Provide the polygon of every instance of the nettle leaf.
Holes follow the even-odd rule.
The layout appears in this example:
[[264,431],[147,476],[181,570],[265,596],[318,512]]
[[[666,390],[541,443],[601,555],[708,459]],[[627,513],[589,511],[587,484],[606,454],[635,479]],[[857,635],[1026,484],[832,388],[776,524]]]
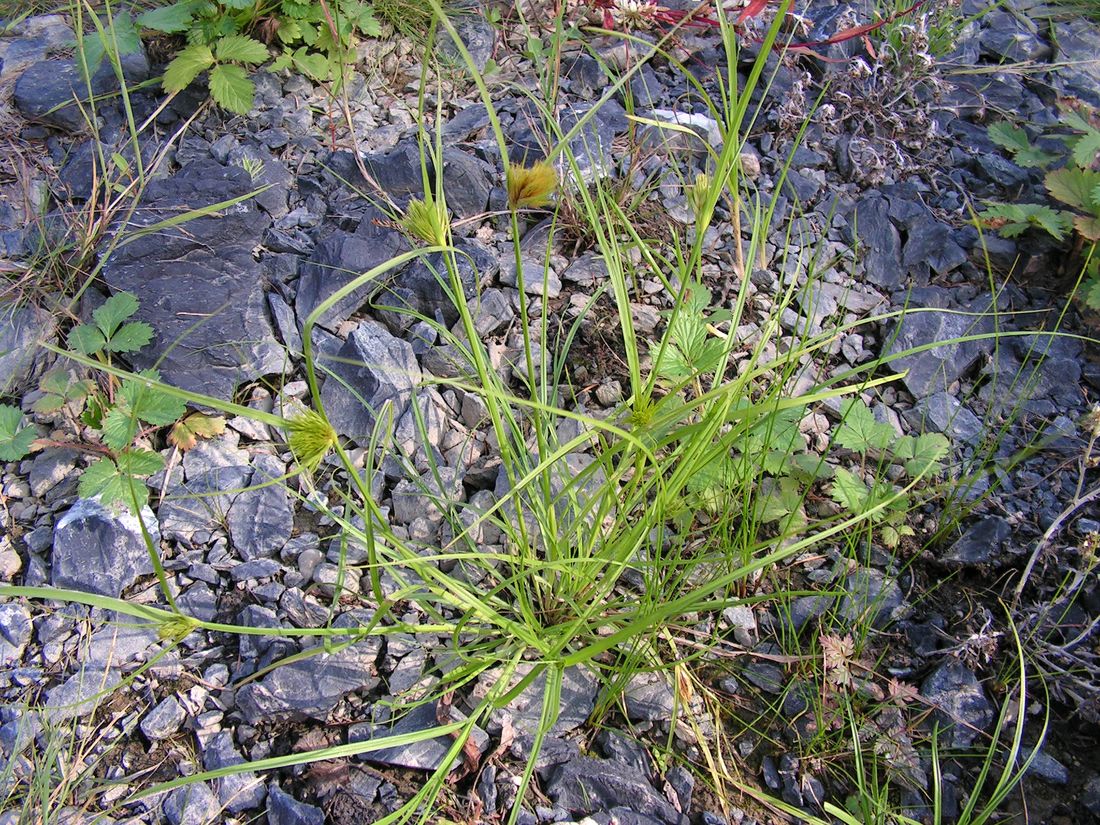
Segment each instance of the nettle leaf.
[[22,458],[30,452],[31,445],[37,434],[33,427],[25,426],[22,413],[17,407],[5,404],[0,404],[0,461],[16,461]]
[[228,61],[244,63],[252,65],[266,62],[270,56],[268,49],[263,43],[252,38],[242,35],[233,35],[221,39],[216,43],[215,52],[218,61]]
[[912,478],[925,474],[938,474],[942,468],[940,462],[950,451],[950,440],[941,433],[927,433],[916,436],[907,436],[896,443],[894,451],[895,458],[904,463],[906,471]]
[[877,421],[871,411],[861,399],[847,399],[842,408],[843,419],[834,436],[834,442],[844,448],[863,453],[869,449],[884,449],[894,440],[896,434],[892,426]]
[[253,108],[254,86],[241,66],[220,64],[211,69],[209,83],[210,92],[215,102],[230,111],[239,114],[246,114]]
[[221,416],[210,416],[200,413],[193,413],[174,424],[168,437],[168,441],[182,452],[192,449],[196,444],[199,438],[206,439],[213,438],[225,432],[225,419]]
[[167,6],[151,9],[139,15],[136,19],[139,24],[147,28],[169,34],[183,33],[190,29],[200,3],[196,0],[183,0]]
[[830,489],[830,496],[841,506],[853,514],[858,515],[866,510],[871,496],[866,484],[847,469],[838,467],[835,471],[832,485]]
[[1004,122],[989,125],[986,131],[993,142],[1009,151],[1013,156],[1014,162],[1022,167],[1044,167],[1055,161],[1057,157],[1032,146],[1026,132],[1023,128]]
[[213,54],[208,46],[198,43],[189,46],[181,51],[169,64],[163,76],[163,88],[169,92],[180,92],[193,82],[199,74],[213,66],[215,62]]
[[1100,172],[1084,169],[1064,168],[1047,173],[1045,180],[1045,186],[1052,197],[1072,207],[1085,211],[1092,211],[1092,192],[1100,183]]
[[123,322],[134,314],[139,307],[139,303],[135,296],[128,292],[121,292],[108,299],[92,313],[96,325],[106,338],[110,338]]
[[137,351],[151,342],[154,334],[152,327],[144,322],[132,322],[125,325],[112,335],[107,343],[106,347],[109,351],[126,353]]
[[186,410],[185,402],[170,394],[151,385],[148,380],[159,380],[159,375],[156,370],[149,369],[140,373],[138,378],[125,380],[120,388],[116,398],[121,406],[127,406],[141,420],[157,426],[165,426],[174,422],[183,416]]
[[73,350],[85,355],[91,355],[101,351],[107,342],[102,332],[94,326],[83,324],[79,324],[71,329],[66,339],[69,347]]

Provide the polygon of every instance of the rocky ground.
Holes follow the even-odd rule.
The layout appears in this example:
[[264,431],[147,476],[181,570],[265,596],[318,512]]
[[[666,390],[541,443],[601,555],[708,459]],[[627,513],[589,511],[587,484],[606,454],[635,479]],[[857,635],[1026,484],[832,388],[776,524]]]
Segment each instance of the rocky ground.
[[[1095,507],[1060,516],[1073,499],[1100,377],[1095,347],[1083,338],[1024,335],[941,346],[892,361],[908,375],[875,395],[873,415],[902,433],[932,429],[950,436],[957,468],[985,462],[992,424],[1005,421],[986,473],[955,502],[980,502],[949,531],[941,504],[909,514],[918,537],[899,554],[875,551],[854,567],[832,547],[801,561],[789,584],[798,591],[841,588],[844,598],[804,595],[781,606],[797,630],[828,614],[856,620],[870,604],[881,641],[867,691],[912,692],[872,716],[861,736],[892,743],[909,784],[902,801],[915,806],[930,779],[909,735],[931,715],[954,724],[943,780],[950,811],[973,777],[966,750],[984,743],[1012,677],[1011,642],[1002,608],[1037,541],[1055,526],[1013,616],[1051,690],[1024,713],[1053,712],[1052,730],[1014,805],[1039,823],[1100,820],[1100,689],[1095,631],[1100,594],[1083,545],[1100,527]],[[967,208],[985,197],[1041,201],[1040,175],[1014,165],[986,135],[985,124],[1008,114],[1040,126],[1053,122],[1059,94],[1100,105],[1100,31],[1084,20],[1048,20],[1025,3],[1007,3],[969,24],[948,60],[924,65],[919,48],[889,66],[868,57],[859,38],[827,48],[833,63],[797,55],[782,59],[744,155],[745,172],[762,193],[773,191],[802,118],[812,119],[787,176],[766,251],[819,251],[827,261],[818,289],[802,291],[781,322],[790,334],[909,306],[985,314],[919,313],[837,337],[824,370],[838,371],[893,352],[993,329],[1091,331],[1075,306],[1059,317],[1071,282],[1063,249],[1029,236],[1014,242],[976,231]],[[133,241],[111,254],[78,305],[83,319],[112,292],[133,291],[157,338],[132,367],[157,366],[167,383],[270,412],[309,401],[301,360],[303,319],[353,278],[410,248],[409,241],[363,195],[365,170],[399,206],[421,192],[415,48],[369,42],[347,89],[348,117],[303,76],[257,72],[255,109],[239,118],[205,106],[201,83],[165,106],[154,86],[132,94],[137,120],[156,115],[149,153],[170,145],[132,220],[140,226],[269,187],[227,211]],[[267,668],[303,647],[287,638],[196,631],[175,643],[79,604],[0,602],[0,748],[11,812],[56,731],[67,728],[95,777],[122,781],[71,803],[69,822],[373,822],[400,806],[447,754],[448,738],[308,766],[225,777],[126,802],[133,792],[201,771],[365,739],[386,730],[386,703],[446,664],[448,637],[367,638],[330,655]],[[292,456],[269,426],[240,415],[152,479],[149,511],[170,587],[182,611],[201,619],[255,627],[316,627],[328,622],[335,587],[343,585],[335,627],[371,621],[354,566],[342,572],[332,524],[291,487],[264,483],[287,474]],[[398,531],[430,547],[441,541],[444,520],[421,493],[427,483],[475,513],[495,502],[499,464],[477,397],[452,390],[413,393],[423,375],[454,376],[455,356],[428,326],[373,305],[396,301],[453,324],[453,310],[428,266],[416,262],[396,274],[382,292],[354,292],[328,310],[312,344],[333,366],[321,398],[340,436],[365,446],[382,404],[393,405],[396,441],[412,455],[434,449],[446,471],[410,481],[407,466],[385,465],[369,482]],[[681,707],[664,675],[634,677],[618,710],[591,719],[601,686],[588,670],[568,673],[560,717],[538,760],[537,783],[519,822],[750,822],[778,816],[745,794],[719,799],[703,778],[698,737],[723,738],[708,710]],[[57,15],[22,20],[0,37],[0,116],[6,153],[0,164],[0,241],[13,284],[42,246],[65,241],[69,216],[103,195],[85,122],[75,105],[68,21]],[[0,582],[73,588],[149,604],[165,603],[137,522],[76,494],[83,450],[60,442],[3,468]],[[779,599],[726,610],[710,627],[725,655],[708,673],[746,782],[811,813],[848,793],[838,755],[809,756],[815,727],[804,692],[814,688],[778,647]],[[479,288],[477,331],[496,344],[502,370],[520,371],[517,280],[504,225],[490,214],[506,206],[487,114],[459,74],[443,88],[443,183]],[[495,822],[508,813],[539,714],[537,682],[473,738],[482,758],[477,770],[448,788],[438,819]],[[0,336],[0,381],[29,410],[50,359],[35,342],[59,337],[68,323],[35,299],[6,304]],[[564,245],[553,252],[544,289],[538,223],[525,240],[536,312],[571,320],[607,273],[598,256]],[[598,322],[585,325],[571,367],[580,405],[612,411],[622,399],[623,369]],[[648,118],[671,121],[684,114],[713,141],[718,132],[682,75],[656,60],[632,81],[633,105]],[[629,121],[621,99],[610,100],[578,140],[577,153],[593,175],[617,175]],[[579,50],[563,59],[561,122],[581,116],[609,82],[596,60]],[[658,142],[643,172],[658,174],[649,202],[661,220],[692,221],[680,178],[660,175],[661,166],[698,160]],[[459,28],[481,66],[494,59],[505,77],[528,78],[532,68],[486,20],[465,16]],[[497,105],[510,144],[537,156],[544,143],[528,103],[501,85]],[[718,223],[702,270],[717,297],[731,293],[729,223]],[[678,45],[701,76],[721,59],[713,34],[685,34]],[[765,318],[788,271],[752,272],[752,318]],[[658,330],[669,299],[658,283],[631,309],[641,333]],[[99,140],[122,146],[125,124],[120,106],[101,105]],[[847,7],[814,4],[812,37],[827,37]],[[439,709],[429,704],[402,718],[392,733],[436,726]],[[133,55],[125,67],[132,82],[157,74],[156,55]],[[802,422],[810,440],[828,431],[824,410]],[[1071,602],[1051,601],[1079,571],[1085,576]],[[37,416],[42,436],[64,434],[61,418]],[[998,284],[1015,261],[1014,274],[993,297],[986,254]],[[832,86],[814,114],[810,107],[825,79]],[[454,704],[475,702],[486,676]],[[761,328],[753,321],[736,332],[751,341]]]

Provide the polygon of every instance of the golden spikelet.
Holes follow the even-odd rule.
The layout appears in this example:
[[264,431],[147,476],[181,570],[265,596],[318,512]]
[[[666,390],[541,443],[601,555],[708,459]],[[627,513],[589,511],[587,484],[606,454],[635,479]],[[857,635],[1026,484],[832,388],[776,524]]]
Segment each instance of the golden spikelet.
[[550,197],[554,192],[558,183],[556,169],[547,161],[541,161],[530,167],[525,167],[516,163],[509,163],[507,179],[509,203],[509,207],[514,210],[525,208],[536,208],[546,206],[550,201]]

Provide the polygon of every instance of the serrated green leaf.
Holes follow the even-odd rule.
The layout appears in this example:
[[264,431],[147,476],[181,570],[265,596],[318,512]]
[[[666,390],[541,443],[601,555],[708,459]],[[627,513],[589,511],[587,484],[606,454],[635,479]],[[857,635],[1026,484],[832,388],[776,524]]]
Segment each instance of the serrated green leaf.
[[888,424],[878,422],[871,411],[861,399],[848,399],[842,407],[843,420],[837,429],[834,438],[835,443],[847,449],[862,453],[870,449],[885,449],[896,436],[894,429]]
[[[302,26],[296,19],[285,18],[281,21],[276,35],[283,44],[293,44],[301,38]],[[289,56],[285,56],[285,59],[289,62]],[[284,59],[283,55],[278,59]]]
[[835,471],[833,481],[830,490],[830,496],[841,506],[854,515],[858,515],[864,512],[870,498],[870,492],[864,483],[847,469],[838,467]]
[[37,434],[33,427],[24,426],[23,416],[20,410],[12,405],[0,404],[0,461],[16,461],[24,457],[30,450],[31,445]]
[[215,63],[213,54],[208,46],[198,43],[189,46],[183,50],[169,63],[163,77],[163,88],[169,92],[180,92],[190,85],[200,73],[210,68]]
[[332,63],[323,53],[309,52],[305,48],[300,48],[293,54],[293,61],[295,68],[312,79],[322,82],[330,79],[332,75]]
[[120,472],[134,476],[150,476],[162,469],[165,465],[164,459],[157,453],[144,449],[127,449],[117,456],[117,465]]
[[183,0],[167,6],[148,10],[139,15],[136,19],[139,24],[147,28],[169,34],[174,34],[189,31],[197,9],[200,4],[194,0]]
[[141,423],[129,408],[117,406],[108,410],[102,421],[100,432],[104,444],[116,452],[126,448],[132,443]]
[[1041,228],[1057,240],[1063,240],[1072,223],[1072,215],[1063,211],[1054,210],[1045,206],[1039,206],[1032,214],[1031,219]]
[[356,20],[356,25],[358,29],[364,36],[369,37],[376,38],[381,36],[382,32],[380,23],[375,16],[373,8],[369,5],[365,5]]
[[1087,169],[1093,165],[1100,150],[1100,132],[1091,128],[1088,132],[1073,142],[1071,146],[1074,162],[1080,167]]
[[120,387],[116,398],[120,407],[124,407],[131,411],[141,420],[157,426],[165,426],[174,422],[183,416],[187,408],[183,401],[154,387],[142,378],[155,380],[159,377],[154,369],[141,372],[138,378],[128,379]]
[[1081,296],[1086,305],[1095,310],[1100,310],[1100,277],[1093,277],[1091,280],[1082,285],[1081,292]]
[[907,473],[912,477],[928,474],[936,474],[941,470],[940,462],[950,451],[950,440],[941,433],[926,433],[916,436],[908,436],[896,442],[894,454],[896,458],[903,462]]
[[1044,167],[1055,161],[1057,157],[1032,146],[1025,130],[1005,122],[1001,122],[988,126],[987,131],[991,140],[1011,153],[1016,164],[1024,168]]
[[227,8],[240,11],[252,8],[255,4],[255,0],[220,0],[221,3]]
[[1091,212],[1092,192],[1100,183],[1100,172],[1090,170],[1070,168],[1064,168],[1047,173],[1045,180],[1045,186],[1052,197],[1074,208]]
[[43,375],[39,382],[39,388],[44,392],[64,395],[70,386],[71,378],[67,370],[61,367],[57,367],[50,370]]
[[154,334],[152,327],[148,324],[143,322],[130,322],[118,330],[109,340],[106,347],[109,351],[126,353],[137,351],[151,342]]
[[241,66],[220,64],[210,71],[209,86],[211,95],[215,102],[227,110],[240,114],[247,114],[253,107],[254,85]]
[[800,510],[802,502],[802,493],[796,480],[789,477],[784,477],[777,479],[769,479],[760,485],[755,503],[755,509],[756,517],[762,522],[771,523],[792,515]]
[[106,300],[102,305],[93,311],[93,319],[105,338],[109,339],[124,321],[130,317],[137,311],[139,304],[135,296],[128,292],[119,292]]
[[78,485],[78,491],[83,498],[92,498],[99,495],[101,503],[108,506],[118,503],[124,504],[133,511],[138,511],[148,501],[148,489],[145,483],[131,474],[122,472],[112,459],[102,458],[90,465],[84,472]]
[[219,39],[215,46],[215,53],[218,61],[227,61],[245,63],[250,65],[264,63],[269,59],[270,55],[266,46],[258,40],[242,35],[233,35]]
[[72,350],[85,355],[92,355],[102,350],[106,342],[105,338],[102,332],[94,326],[83,324],[79,324],[71,329],[66,340]]

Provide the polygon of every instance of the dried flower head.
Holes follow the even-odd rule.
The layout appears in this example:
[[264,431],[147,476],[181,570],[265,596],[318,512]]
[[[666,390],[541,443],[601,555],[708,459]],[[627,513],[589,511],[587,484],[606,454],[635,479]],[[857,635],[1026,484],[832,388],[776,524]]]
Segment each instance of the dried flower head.
[[516,163],[509,164],[507,179],[509,205],[511,209],[546,207],[558,184],[557,172],[548,161],[542,161],[528,168]]
[[657,20],[658,4],[653,0],[616,0],[611,10],[611,16],[617,28],[625,31],[638,30],[648,30],[654,26]]

